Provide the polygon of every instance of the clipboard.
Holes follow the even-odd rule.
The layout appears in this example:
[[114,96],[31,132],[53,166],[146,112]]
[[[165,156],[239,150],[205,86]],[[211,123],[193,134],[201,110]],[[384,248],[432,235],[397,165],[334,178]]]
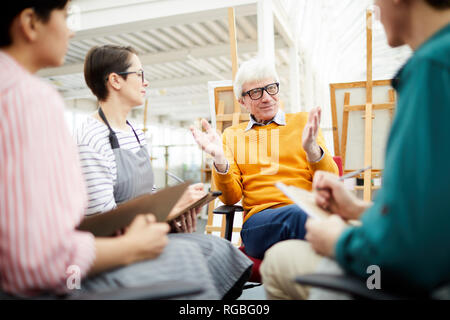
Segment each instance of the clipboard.
[[318,219],[322,219],[330,216],[330,213],[324,210],[317,205],[315,201],[314,193],[294,186],[289,186],[284,184],[280,182],[278,182],[274,185],[278,188],[289,198],[307,214],[312,218]]
[[[174,186],[165,188],[155,193],[149,194],[145,194],[120,204],[114,209],[108,212],[95,214],[85,217],[77,228],[78,230],[91,232],[95,237],[103,237],[112,236],[115,232],[128,226],[138,214],[150,213],[154,214],[158,222],[166,221],[167,217],[172,209],[189,185],[190,181]],[[186,208],[182,213],[188,210]]]
[[167,217],[166,221],[171,221],[175,219],[181,215],[185,213],[191,209],[198,207],[200,207],[214,200],[221,195],[222,195],[222,192],[218,191],[209,191],[206,195],[201,198],[187,207],[182,209],[179,211]]

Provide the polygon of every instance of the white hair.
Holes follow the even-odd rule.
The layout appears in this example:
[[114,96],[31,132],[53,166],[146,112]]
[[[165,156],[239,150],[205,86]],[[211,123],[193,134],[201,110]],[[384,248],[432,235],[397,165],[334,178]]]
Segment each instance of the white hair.
[[243,63],[240,67],[236,75],[233,86],[235,97],[239,100],[242,96],[242,88],[244,84],[250,82],[257,81],[270,78],[279,83],[279,78],[275,68],[274,64],[270,63],[265,59],[257,57]]

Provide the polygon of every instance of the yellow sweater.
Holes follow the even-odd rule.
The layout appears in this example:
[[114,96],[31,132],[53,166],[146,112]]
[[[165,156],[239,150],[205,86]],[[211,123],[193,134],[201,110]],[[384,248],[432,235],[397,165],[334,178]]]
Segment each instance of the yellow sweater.
[[220,174],[213,170],[213,174],[216,187],[223,193],[220,198],[222,202],[228,205],[233,205],[243,198],[242,202],[245,214],[244,223],[251,215],[268,208],[276,208],[294,203],[289,199],[274,185],[279,181],[287,185],[293,185],[311,191],[313,175],[316,170],[323,170],[338,174],[338,168],[332,157],[326,148],[324,139],[320,130],[316,141],[322,148],[325,154],[321,161],[314,163],[308,163],[302,144],[302,135],[303,129],[307,122],[308,113],[302,112],[292,114],[286,114],[286,126],[274,123],[264,126],[255,126],[250,130],[244,133],[247,123],[243,123],[227,128],[223,134],[223,144],[226,157],[230,165],[227,174]]

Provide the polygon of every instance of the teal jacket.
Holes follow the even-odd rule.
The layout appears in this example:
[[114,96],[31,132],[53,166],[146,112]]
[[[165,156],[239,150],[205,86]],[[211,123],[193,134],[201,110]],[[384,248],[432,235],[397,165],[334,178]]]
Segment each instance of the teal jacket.
[[347,271],[367,279],[371,274],[367,273],[367,266],[378,265],[381,271],[381,284],[400,285],[414,290],[429,291],[442,283],[450,281],[450,24],[435,34],[419,47],[398,73],[392,83],[398,94],[398,104],[387,144],[383,184],[376,197],[373,206],[362,215],[362,227],[348,227],[340,237],[336,245],[336,260]]

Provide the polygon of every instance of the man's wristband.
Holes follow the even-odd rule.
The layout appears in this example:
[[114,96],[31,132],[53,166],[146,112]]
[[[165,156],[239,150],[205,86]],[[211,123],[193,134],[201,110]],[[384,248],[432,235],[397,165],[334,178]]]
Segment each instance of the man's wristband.
[[229,164],[227,160],[225,160],[226,168],[224,172],[219,171],[217,167],[215,161],[213,164],[215,169],[217,173],[222,174],[227,174],[229,170]]
[[325,154],[321,146],[319,146],[319,148],[321,152],[321,156],[319,157],[320,158],[314,161],[309,161],[309,159],[307,160],[311,163],[316,163],[322,160]]

